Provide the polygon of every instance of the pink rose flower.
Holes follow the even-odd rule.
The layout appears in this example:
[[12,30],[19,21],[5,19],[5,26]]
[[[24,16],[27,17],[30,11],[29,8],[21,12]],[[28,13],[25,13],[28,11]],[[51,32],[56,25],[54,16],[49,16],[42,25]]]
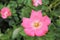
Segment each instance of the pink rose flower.
[[10,16],[11,16],[11,12],[9,8],[7,7],[5,7],[1,9],[1,16],[4,20],[5,19]]
[[33,5],[37,7],[38,5],[42,5],[42,0],[32,0],[33,4]]
[[25,18],[25,17],[21,20],[23,21],[22,24],[23,28],[24,26],[24,31],[27,35],[32,36],[44,36],[48,31],[48,26],[51,22],[50,18],[47,16],[42,16],[42,14],[41,10],[37,11],[32,10],[30,18]]

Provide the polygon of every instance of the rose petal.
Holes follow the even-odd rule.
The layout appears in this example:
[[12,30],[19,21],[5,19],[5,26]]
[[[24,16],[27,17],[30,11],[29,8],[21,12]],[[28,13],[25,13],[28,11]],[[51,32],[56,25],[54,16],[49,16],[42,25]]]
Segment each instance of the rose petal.
[[42,14],[41,10],[37,11],[32,10],[30,18],[32,20],[38,20],[42,18]]
[[34,36],[34,30],[32,29],[24,29],[25,33],[30,36]]
[[49,17],[48,16],[44,16],[43,19],[45,24],[48,25],[52,22],[51,21]]
[[23,21],[21,25],[25,28],[32,28],[31,25],[31,20],[28,18],[24,18],[22,19]]
[[44,36],[48,31],[48,27],[42,26],[44,27],[42,27],[39,29],[35,30],[35,35],[38,36]]

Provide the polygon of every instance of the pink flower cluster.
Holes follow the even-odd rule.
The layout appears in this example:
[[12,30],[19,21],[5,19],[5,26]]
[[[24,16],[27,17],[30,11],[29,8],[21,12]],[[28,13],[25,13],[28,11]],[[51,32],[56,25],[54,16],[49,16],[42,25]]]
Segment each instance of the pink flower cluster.
[[1,16],[4,20],[5,19],[10,16],[11,16],[11,12],[9,8],[7,7],[3,7],[5,8],[2,8],[0,12],[1,12]]
[[[38,11],[32,10],[30,18],[27,18],[23,17],[22,20],[22,24],[21,25],[23,26],[24,30],[25,33],[30,36],[44,36],[48,31],[48,27],[51,22],[50,18],[46,15],[47,16],[42,16],[42,11],[40,10]],[[42,5],[42,0],[32,0],[33,4],[33,5],[37,7],[39,4]]]

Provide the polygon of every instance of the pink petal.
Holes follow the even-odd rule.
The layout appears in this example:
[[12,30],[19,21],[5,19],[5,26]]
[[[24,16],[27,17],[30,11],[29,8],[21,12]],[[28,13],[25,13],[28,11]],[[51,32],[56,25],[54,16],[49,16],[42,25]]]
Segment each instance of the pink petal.
[[24,18],[22,19],[23,21],[21,25],[25,28],[32,28],[30,24],[31,24],[31,22],[29,18]]
[[1,13],[5,14],[3,13],[8,12],[10,11],[9,8],[5,7],[3,9],[2,7]]
[[39,0],[39,4],[42,5],[42,0]]
[[44,16],[43,19],[45,24],[48,25],[52,22],[51,21],[49,17],[48,16]]
[[38,0],[32,0],[33,4],[33,5],[37,7],[39,4],[38,5]]
[[39,28],[41,29],[36,29],[35,31],[35,35],[38,36],[44,36],[48,31],[48,27],[42,26],[44,27]]
[[32,29],[24,29],[25,33],[30,36],[34,36],[34,30]]
[[2,18],[5,19],[8,17],[5,15],[1,15]]
[[39,4],[42,5],[42,0],[32,0],[34,6],[37,7]]
[[36,20],[37,19],[38,20],[42,18],[42,14],[41,10],[37,11],[32,10],[30,18],[32,20]]
[[9,8],[7,7],[5,7],[1,9],[1,14],[3,19],[5,19],[9,16],[11,16],[11,12]]
[[11,12],[8,12],[8,16],[11,16],[12,15]]

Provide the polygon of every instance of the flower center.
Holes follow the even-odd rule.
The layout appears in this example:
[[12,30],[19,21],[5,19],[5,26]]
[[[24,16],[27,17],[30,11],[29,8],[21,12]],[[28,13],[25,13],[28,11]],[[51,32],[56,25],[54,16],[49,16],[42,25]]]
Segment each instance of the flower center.
[[39,27],[40,23],[39,25],[39,22],[35,22],[34,25],[34,27]]

